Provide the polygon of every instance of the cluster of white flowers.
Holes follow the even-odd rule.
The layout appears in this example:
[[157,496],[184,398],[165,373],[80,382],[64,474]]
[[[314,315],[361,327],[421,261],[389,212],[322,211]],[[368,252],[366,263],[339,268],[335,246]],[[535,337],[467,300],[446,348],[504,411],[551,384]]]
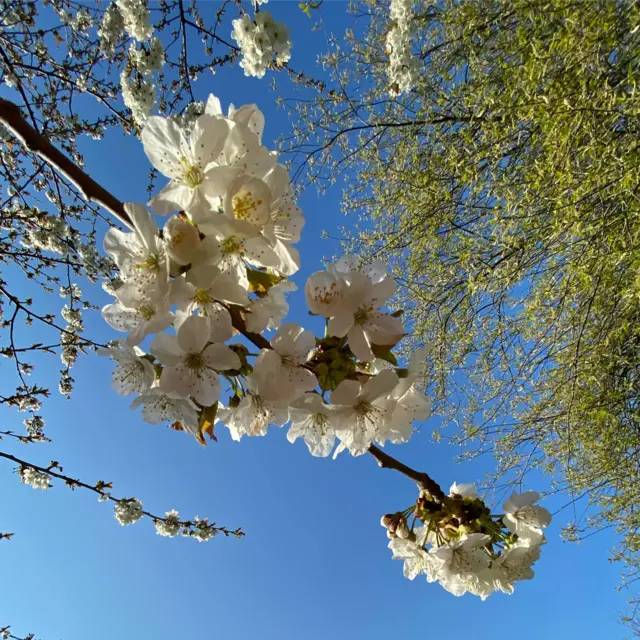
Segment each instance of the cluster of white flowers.
[[32,437],[37,438],[43,435],[44,428],[45,424],[44,419],[39,415],[33,415],[32,417],[24,420],[23,422],[27,430],[28,434]]
[[34,468],[25,466],[20,468],[19,472],[22,483],[30,486],[35,489],[45,490],[51,487],[49,475]]
[[155,72],[159,72],[162,68],[165,59],[164,50],[161,40],[154,36],[150,41],[148,45],[144,45],[138,49],[133,43],[129,50],[129,60],[132,66],[136,68],[143,76],[148,76]]
[[423,496],[418,502],[414,513],[424,524],[409,529],[403,513],[390,514],[383,517],[381,523],[387,530],[394,559],[404,560],[404,576],[412,580],[423,573],[428,582],[438,582],[450,593],[460,596],[468,592],[484,599],[497,590],[512,595],[516,581],[533,579],[532,565],[539,559],[541,546],[546,542],[542,529],[551,523],[551,513],[535,504],[541,496],[532,490],[521,494],[513,493],[504,505],[504,516],[491,516],[472,484],[454,485],[450,488],[450,505],[437,504]]
[[120,77],[120,83],[124,104],[131,110],[134,121],[140,125],[143,125],[149,117],[156,103],[156,91],[155,86],[152,81],[144,77],[137,79],[129,77],[129,73],[125,70],[123,70]]
[[112,56],[116,46],[123,34],[124,26],[124,21],[120,10],[116,3],[111,3],[105,12],[101,25],[98,31],[98,35],[100,42],[100,50],[108,57]]
[[123,526],[135,523],[143,517],[142,505],[140,501],[134,498],[129,500],[121,500],[117,502],[114,507],[114,515],[119,524]]
[[409,91],[415,84],[418,78],[420,66],[418,58],[412,55],[413,12],[414,0],[391,0],[390,9],[390,17],[392,24],[387,34],[386,45],[389,58],[388,74],[390,83],[390,95],[397,95]]
[[157,534],[166,537],[175,537],[180,531],[181,523],[180,525],[179,514],[175,509],[166,513],[164,520],[158,520],[154,521]]
[[146,0],[116,0],[116,4],[120,11],[126,32],[133,38],[141,42],[148,40],[151,37],[153,30],[149,20],[149,13]]
[[245,75],[260,78],[264,77],[267,69],[274,60],[278,64],[284,64],[290,60],[292,43],[289,37],[289,30],[283,22],[276,23],[268,11],[261,11],[255,15],[254,21],[246,13],[240,18],[233,21],[233,29],[231,36],[238,43],[243,55],[240,65],[244,70]]
[[[396,287],[381,262],[361,267],[355,258],[347,257],[310,277],[305,290],[310,310],[328,320],[327,336],[321,340],[294,323],[280,325],[289,310],[285,295],[296,287],[286,279],[300,268],[296,247],[305,218],[295,204],[287,171],[261,142],[265,118],[254,104],[223,114],[219,101],[212,95],[188,137],[174,121],[152,116],[140,134],[147,155],[155,167],[172,180],[149,204],[155,212],[170,216],[161,233],[144,205],[124,205],[135,227],[130,234],[111,228],[105,238],[105,249],[117,265],[123,284],[113,292],[117,300],[103,309],[104,319],[115,329],[129,333],[126,340],[100,352],[118,362],[111,383],[120,395],[138,394],[131,407],[142,407],[143,418],[150,423],[175,422],[201,440],[204,409],[213,410],[235,439],[266,434],[270,424],[280,426],[290,421],[289,441],[303,438],[313,456],[329,456],[339,439],[338,452],[344,449],[361,456],[374,442],[404,443],[411,437],[413,421],[427,419],[431,405],[417,386],[424,352],[417,351],[407,369],[397,371],[381,359],[404,335],[401,319],[381,309]],[[256,333],[278,329],[268,348],[261,349],[252,365],[248,362],[246,347],[226,344],[235,334],[229,307],[241,315],[248,331]],[[220,404],[224,380],[232,395],[227,406]],[[148,336],[153,336],[147,355],[138,345]],[[331,390],[329,402],[323,396]]]

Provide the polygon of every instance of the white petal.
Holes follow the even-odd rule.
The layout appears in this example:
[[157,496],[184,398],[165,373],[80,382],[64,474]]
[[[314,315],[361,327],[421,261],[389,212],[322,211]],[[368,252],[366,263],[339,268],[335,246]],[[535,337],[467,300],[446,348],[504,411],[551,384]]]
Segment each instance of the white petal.
[[240,368],[241,362],[237,354],[230,348],[226,345],[222,344],[211,344],[204,350],[203,355],[204,360],[208,367],[220,370],[236,370]]
[[202,351],[209,340],[210,332],[210,326],[207,318],[200,316],[189,316],[182,323],[179,328],[177,334],[177,340],[180,347],[184,353],[198,353]]
[[388,395],[398,383],[399,379],[395,371],[389,370],[384,370],[366,382],[363,386],[360,395],[365,401],[370,402],[378,398]]
[[154,167],[166,176],[172,178],[181,178],[183,170],[179,157],[185,152],[185,143],[178,125],[171,120],[156,116],[151,116],[147,121],[142,131],[141,136],[145,152]]
[[361,387],[360,383],[354,380],[343,380],[331,394],[331,402],[335,405],[347,405],[351,406],[354,405],[360,392]]
[[358,360],[365,362],[369,362],[375,359],[375,356],[368,341],[362,326],[358,324],[354,324],[349,330],[347,335],[348,339],[349,347]]

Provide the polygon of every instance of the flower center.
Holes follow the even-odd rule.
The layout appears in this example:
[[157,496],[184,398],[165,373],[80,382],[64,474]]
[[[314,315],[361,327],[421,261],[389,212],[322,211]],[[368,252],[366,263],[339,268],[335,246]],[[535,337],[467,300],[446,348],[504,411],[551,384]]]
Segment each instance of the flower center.
[[192,353],[187,355],[186,360],[187,367],[191,369],[198,370],[204,368],[204,359],[201,353]]
[[360,325],[364,324],[367,320],[367,310],[362,308],[361,308],[359,309],[358,309],[354,316],[355,323]]
[[144,262],[138,263],[136,264],[136,268],[140,269],[144,269],[153,272],[159,271],[159,264],[157,256],[153,254],[149,254]]
[[242,254],[242,245],[239,239],[235,236],[231,236],[222,240],[221,249],[224,256],[229,255],[237,253]]
[[209,291],[205,289],[197,289],[191,299],[194,303],[200,306],[205,306],[213,303],[214,299],[211,295]]
[[312,422],[315,427],[319,430],[321,435],[325,435],[326,431],[326,426],[328,422],[328,419],[326,415],[321,413],[315,413],[312,417]]
[[143,305],[138,308],[138,315],[148,322],[151,318],[155,315],[155,309],[150,305]]
[[183,155],[180,159],[180,161],[183,167],[183,182],[190,188],[194,188],[202,183],[204,179],[204,174],[199,164],[191,164]]
[[263,204],[262,200],[254,200],[253,195],[249,190],[235,195],[232,200],[233,210],[235,218],[241,220],[249,220],[254,212],[256,211],[257,207]]

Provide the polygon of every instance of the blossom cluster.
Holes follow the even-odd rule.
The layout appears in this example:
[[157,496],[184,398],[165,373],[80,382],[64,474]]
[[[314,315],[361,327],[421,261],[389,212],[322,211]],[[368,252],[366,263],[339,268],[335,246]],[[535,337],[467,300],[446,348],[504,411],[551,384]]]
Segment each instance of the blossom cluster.
[[[504,514],[493,516],[472,484],[453,484],[448,497],[442,502],[423,491],[415,506],[404,511],[383,516],[381,523],[387,530],[393,557],[404,561],[404,576],[412,580],[423,573],[428,582],[438,582],[453,595],[460,596],[467,592],[485,599],[495,591],[511,594],[517,581],[533,579],[532,565],[539,559],[541,547],[546,541],[542,530],[551,523],[551,514],[536,503],[541,496],[532,490],[521,494],[514,492],[504,505]],[[407,518],[414,515],[414,524],[409,528]]]
[[233,21],[233,29],[231,36],[238,44],[243,55],[240,65],[244,70],[245,75],[260,78],[264,77],[267,69],[274,61],[278,64],[284,64],[290,60],[292,44],[289,35],[289,30],[284,23],[275,21],[268,11],[259,11],[253,20],[246,14]]
[[390,94],[394,96],[410,91],[417,81],[419,73],[419,60],[412,53],[412,40],[413,0],[391,0],[390,9],[390,17],[392,24],[387,34],[386,43],[386,50],[389,57],[388,75],[390,83]]
[[[287,278],[299,269],[300,259],[295,245],[305,220],[294,200],[287,171],[261,142],[265,118],[254,104],[224,114],[217,98],[211,96],[188,137],[172,119],[150,117],[140,136],[151,163],[171,181],[148,203],[155,213],[169,216],[161,232],[145,205],[125,204],[134,227],[131,233],[110,229],[103,247],[117,264],[122,285],[113,291],[116,300],[102,309],[103,317],[113,328],[127,333],[127,338],[100,352],[117,362],[111,384],[120,395],[138,394],[131,407],[141,407],[143,419],[154,424],[168,421],[203,441],[205,431],[218,421],[228,427],[233,439],[266,434],[269,426],[291,423],[288,440],[303,439],[312,455],[325,456],[345,450],[361,456],[373,443],[404,443],[411,437],[413,421],[427,418],[431,405],[417,386],[424,352],[417,352],[406,370],[392,366],[391,350],[404,334],[399,315],[383,309],[397,287],[380,262],[361,266],[354,257],[345,257],[309,278],[304,291],[311,312],[326,319],[327,331],[322,339],[295,323],[282,323],[288,311],[287,293],[296,287]],[[278,329],[270,342],[261,337],[259,353],[251,355],[243,342],[233,342],[239,318],[246,331],[255,334]],[[220,401],[225,387],[230,394],[226,406]],[[147,354],[140,345],[151,337]]]
[[31,486],[32,488],[45,490],[51,487],[49,475],[32,467],[24,466],[19,469],[19,473],[22,483]]

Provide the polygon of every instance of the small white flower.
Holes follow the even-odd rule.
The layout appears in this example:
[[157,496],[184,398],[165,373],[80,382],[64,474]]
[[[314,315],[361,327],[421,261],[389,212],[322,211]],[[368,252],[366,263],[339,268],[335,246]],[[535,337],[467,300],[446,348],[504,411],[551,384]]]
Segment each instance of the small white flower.
[[197,228],[188,218],[179,216],[172,216],[165,225],[163,229],[163,238],[168,255],[175,262],[180,265],[187,265],[192,262],[201,244],[200,234]]
[[385,370],[370,379],[363,385],[353,380],[343,380],[331,395],[331,401],[338,409],[336,414],[338,425],[336,432],[342,442],[354,456],[364,454],[378,436],[385,433],[388,421],[391,415],[393,404],[388,398],[389,394],[399,381],[395,371]]
[[336,432],[335,407],[324,403],[321,397],[316,393],[307,393],[288,408],[291,422],[287,438],[293,444],[299,437],[303,438],[312,456],[325,457],[329,456],[334,446],[336,438]]
[[514,590],[514,584],[516,581],[529,580],[534,577],[534,572],[530,566],[540,558],[540,546],[532,546],[518,542],[517,544],[505,550],[492,564],[492,571],[495,584],[497,588],[505,593],[512,594]]
[[264,398],[281,403],[290,403],[308,391],[312,391],[317,385],[317,379],[314,373],[304,367],[315,347],[315,338],[313,333],[294,323],[288,323],[282,326],[271,341],[272,349],[263,349],[256,359],[254,366],[254,375]]
[[246,394],[240,401],[237,407],[226,407],[218,410],[218,416],[229,430],[233,439],[239,441],[244,435],[251,436],[263,436],[267,433],[269,424],[282,427],[289,419],[288,408],[284,405],[269,401],[262,397],[256,379],[250,375],[245,378]]
[[135,523],[143,517],[141,502],[134,498],[129,500],[121,500],[114,505],[114,514],[116,519],[120,525],[124,526]]
[[533,543],[540,543],[545,539],[541,530],[549,525],[552,518],[551,514],[547,509],[535,504],[540,498],[540,494],[534,491],[528,491],[521,494],[513,492],[511,496],[505,503],[503,507],[505,514],[502,520],[508,529],[522,540],[527,540]]
[[286,279],[269,288],[266,296],[258,299],[251,300],[246,316],[246,326],[248,330],[252,332],[261,333],[267,329],[277,329],[280,325],[282,321],[289,313],[289,305],[286,298],[286,294],[297,289],[295,284]]
[[478,493],[477,489],[475,485],[471,483],[463,483],[459,484],[454,482],[450,488],[449,496],[453,497],[455,496],[459,496],[463,498],[478,498]]
[[134,400],[131,406],[132,410],[142,406],[142,419],[151,424],[160,424],[167,421],[179,421],[185,430],[199,437],[198,414],[197,406],[190,399],[182,398],[175,394],[167,394],[156,386]]
[[119,287],[115,293],[117,301],[102,308],[102,316],[111,327],[121,332],[130,332],[125,342],[130,346],[134,346],[140,343],[146,335],[162,331],[169,327],[173,320],[173,315],[170,311],[170,304],[168,296],[159,298],[141,293],[137,285],[132,283],[127,283]]
[[126,233],[114,228],[110,228],[105,235],[104,244],[105,252],[111,256],[119,268],[122,279],[128,283],[135,283],[142,291],[164,295],[168,290],[169,275],[167,255],[154,220],[144,205],[129,203],[125,203],[125,209],[132,221],[134,228],[132,232]]
[[173,510],[165,513],[165,520],[158,520],[154,521],[157,534],[166,537],[175,537],[180,531],[180,526],[179,513],[175,510]]
[[399,559],[404,561],[403,575],[412,581],[417,576],[422,573],[426,575],[429,582],[433,582],[437,563],[432,556],[425,551],[424,546],[427,535],[427,526],[421,526],[413,530],[414,537],[404,538],[395,537],[390,540],[388,547],[393,553],[393,559]]
[[474,533],[462,537],[447,544],[436,548],[432,548],[429,553],[439,562],[437,569],[437,578],[448,592],[458,596],[469,590],[470,582],[478,578],[481,574],[489,569],[490,558],[484,546],[490,541],[490,536]]
[[164,365],[159,384],[160,389],[166,393],[174,392],[183,397],[190,396],[202,406],[211,406],[217,402],[221,392],[221,383],[217,372],[240,368],[241,363],[237,354],[221,342],[230,337],[212,332],[209,320],[201,316],[189,316],[181,323],[176,336],[160,333],[156,336],[150,347],[151,353]]
[[215,161],[223,149],[229,130],[226,120],[205,114],[197,119],[187,141],[180,127],[170,119],[154,116],[148,119],[141,134],[145,152],[153,166],[172,181],[156,196],[150,202],[153,212],[165,215],[175,211],[184,211],[190,213],[211,208],[206,196],[213,198],[223,192],[228,180],[234,176],[227,167],[219,167]]
[[111,385],[119,395],[126,396],[135,393],[144,393],[150,389],[155,379],[154,367],[148,359],[144,357],[144,352],[137,346],[131,347],[122,341],[118,341],[117,346],[98,350],[98,354],[112,358],[117,364],[112,376]]
[[35,489],[45,490],[51,487],[49,475],[31,467],[20,467],[19,473],[22,483],[30,486]]

